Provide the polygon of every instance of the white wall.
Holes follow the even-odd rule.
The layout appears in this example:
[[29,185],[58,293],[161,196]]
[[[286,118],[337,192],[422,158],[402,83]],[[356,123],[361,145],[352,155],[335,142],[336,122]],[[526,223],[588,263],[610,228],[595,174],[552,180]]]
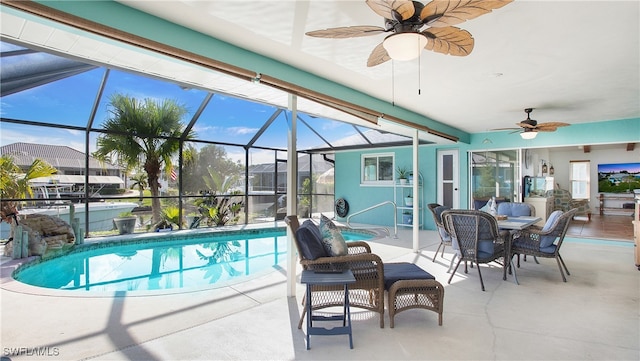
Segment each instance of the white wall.
[[626,151],[626,144],[615,144],[606,146],[593,146],[589,153],[584,153],[583,149],[577,147],[550,148],[548,159],[554,167],[555,173],[555,182],[560,185],[560,188],[569,189],[569,162],[579,160],[590,160],[590,176],[591,180],[590,187],[590,205],[593,212],[596,211],[599,205],[598,196],[599,198],[597,179],[598,179],[597,168],[598,164],[611,163],[629,163],[640,162],[640,150],[637,146],[633,151]]

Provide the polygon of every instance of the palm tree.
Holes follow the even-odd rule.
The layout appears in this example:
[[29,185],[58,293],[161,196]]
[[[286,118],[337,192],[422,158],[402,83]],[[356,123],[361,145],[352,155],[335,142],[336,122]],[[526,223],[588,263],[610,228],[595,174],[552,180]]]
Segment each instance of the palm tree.
[[[152,196],[152,211],[154,223],[161,221],[161,206],[159,196],[161,169],[171,170],[173,166],[171,158],[179,151],[180,138],[184,135],[185,126],[181,121],[182,117],[188,113],[185,106],[177,104],[175,100],[167,99],[157,102],[148,98],[141,101],[121,94],[115,94],[110,97],[109,109],[110,117],[104,122],[103,127],[107,132],[98,138],[96,156],[100,159],[114,159],[132,169],[141,165],[147,175],[147,183]],[[194,133],[190,132],[184,139],[193,139]]]
[[147,178],[146,174],[142,173],[138,173],[130,177],[132,181],[130,188],[133,189],[137,188],[139,192],[139,197],[141,203],[143,200],[143,192],[145,187],[146,189],[147,185]]
[[207,194],[208,196],[195,202],[200,208],[200,212],[207,220],[208,225],[224,226],[229,223],[235,224],[240,218],[238,214],[242,209],[243,203],[239,196],[240,191],[232,191],[232,187],[236,185],[239,177],[238,175],[224,176],[210,167],[207,169],[209,177],[203,177],[204,182],[208,188]]
[[0,199],[2,199],[0,207],[1,219],[8,221],[5,217],[16,212],[18,204],[16,201],[5,201],[5,199],[10,199],[29,198],[33,197],[33,191],[29,184],[30,180],[40,177],[46,177],[56,173],[57,169],[45,161],[40,159],[35,159],[25,172],[16,164],[11,156],[3,154],[0,158]]

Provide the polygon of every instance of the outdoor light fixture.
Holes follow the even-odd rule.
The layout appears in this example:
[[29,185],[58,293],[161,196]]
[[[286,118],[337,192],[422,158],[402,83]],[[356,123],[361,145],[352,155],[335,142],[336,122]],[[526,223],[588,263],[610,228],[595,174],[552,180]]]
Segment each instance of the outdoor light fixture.
[[523,139],[527,139],[528,140],[536,138],[537,134],[537,132],[531,131],[530,130],[528,131],[524,130],[526,131],[520,133],[520,135]]
[[420,33],[412,32],[407,32],[403,33],[399,33],[393,34],[385,38],[383,42],[383,46],[392,60],[405,61],[417,58],[427,43],[427,37]]

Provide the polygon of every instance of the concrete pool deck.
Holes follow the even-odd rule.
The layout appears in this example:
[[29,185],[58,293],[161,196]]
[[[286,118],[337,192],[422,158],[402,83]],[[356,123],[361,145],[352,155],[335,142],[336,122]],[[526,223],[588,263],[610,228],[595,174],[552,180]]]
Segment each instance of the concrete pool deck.
[[71,360],[88,359],[111,360],[250,360],[265,359],[338,360],[453,359],[636,360],[640,358],[640,273],[634,265],[632,242],[580,242],[570,238],[562,247],[562,255],[571,273],[566,284],[562,282],[555,259],[541,259],[539,263],[523,262],[517,273],[520,285],[516,285],[511,276],[504,282],[499,265],[482,266],[486,290],[482,293],[476,269],[458,271],[449,285],[447,269],[452,255],[448,247],[443,257],[431,262],[439,241],[436,231],[420,231],[420,252],[415,254],[411,248],[411,230],[401,228],[398,239],[386,238],[370,242],[373,252],[388,262],[414,262],[434,275],[445,287],[443,326],[438,326],[437,314],[423,310],[409,310],[396,315],[395,328],[389,328],[388,313],[385,313],[385,328],[379,328],[377,314],[352,308],[354,350],[349,348],[347,336],[311,336],[311,350],[306,350],[304,331],[297,329],[304,286],[297,282],[296,297],[286,297],[286,269],[276,269],[273,273],[228,287],[163,295],[132,296],[122,292],[116,297],[70,296],[64,291],[46,290],[21,284],[5,277],[13,261],[3,258],[0,297],[2,355],[14,360]]

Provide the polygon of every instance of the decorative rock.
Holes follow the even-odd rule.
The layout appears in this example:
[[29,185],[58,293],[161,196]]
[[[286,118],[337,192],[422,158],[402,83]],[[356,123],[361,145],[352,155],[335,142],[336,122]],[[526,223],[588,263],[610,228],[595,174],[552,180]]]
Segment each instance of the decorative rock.
[[[22,228],[24,233],[29,236],[23,238],[24,243],[28,241],[28,255],[22,253],[22,257],[33,256],[39,255],[45,257],[48,255],[49,251],[56,252],[67,249],[74,245],[76,237],[71,226],[58,217],[40,214],[27,215],[29,216],[19,215],[19,224]],[[10,242],[5,247],[5,255],[10,256],[13,251],[14,242]]]

